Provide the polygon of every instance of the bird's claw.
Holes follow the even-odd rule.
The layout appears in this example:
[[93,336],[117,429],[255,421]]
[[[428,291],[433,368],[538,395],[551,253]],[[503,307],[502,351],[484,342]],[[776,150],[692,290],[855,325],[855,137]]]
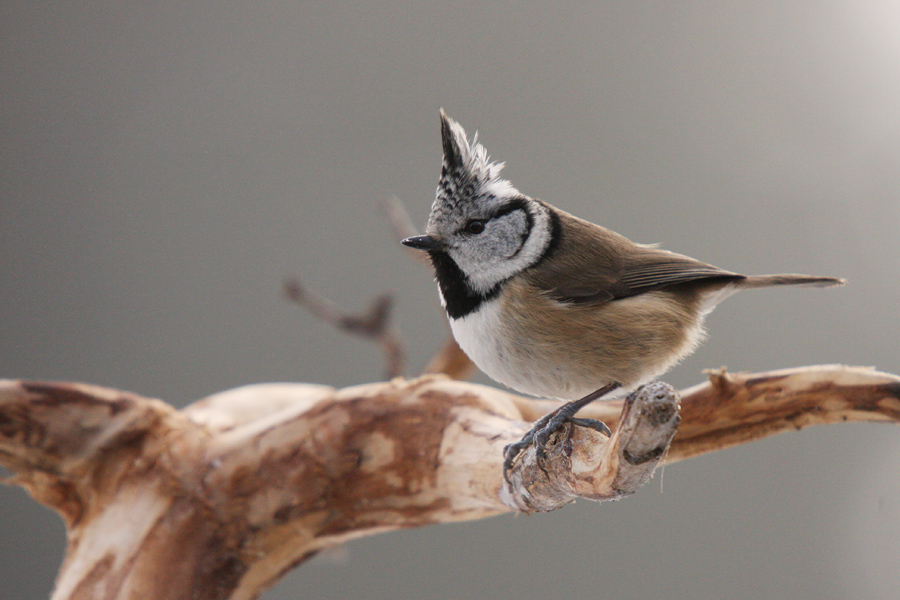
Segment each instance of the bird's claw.
[[611,432],[607,425],[601,421],[595,419],[577,418],[565,411],[559,409],[544,416],[536,422],[532,428],[517,442],[507,445],[504,450],[503,477],[506,482],[510,483],[509,474],[517,457],[526,449],[533,444],[536,450],[536,457],[539,462],[546,456],[546,447],[553,435],[567,422],[579,426],[591,428],[611,438]]

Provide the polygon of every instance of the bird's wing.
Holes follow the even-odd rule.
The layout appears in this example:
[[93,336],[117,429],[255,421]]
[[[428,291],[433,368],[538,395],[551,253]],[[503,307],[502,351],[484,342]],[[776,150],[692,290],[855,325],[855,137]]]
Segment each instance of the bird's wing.
[[673,285],[701,280],[732,280],[745,279],[742,275],[727,271],[689,257],[653,248],[644,248],[647,252],[631,253],[628,259],[624,259],[619,281],[623,288],[624,295],[616,296],[618,298],[631,296]]
[[650,246],[637,244],[612,231],[562,213],[561,236],[556,248],[528,275],[532,283],[554,300],[582,304],[597,304],[633,296],[674,285],[701,280],[741,280],[743,276],[688,257]]

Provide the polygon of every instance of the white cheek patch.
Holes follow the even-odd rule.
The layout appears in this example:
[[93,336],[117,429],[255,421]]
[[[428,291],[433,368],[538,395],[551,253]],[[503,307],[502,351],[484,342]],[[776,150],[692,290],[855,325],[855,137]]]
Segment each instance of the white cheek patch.
[[487,230],[486,234],[495,238],[483,244],[470,244],[466,253],[451,249],[450,254],[467,276],[467,280],[474,291],[481,293],[488,293],[498,284],[523,271],[537,262],[543,255],[550,242],[551,231],[550,216],[545,208],[536,203],[531,203],[526,207],[532,219],[532,226],[523,242],[521,236],[525,234],[525,223],[518,232],[511,224],[506,228]]
[[474,291],[483,294],[488,294],[496,284],[505,280],[515,274],[516,270],[510,270],[508,265],[504,263],[496,263],[491,265],[482,267],[476,272],[467,275],[467,280]]

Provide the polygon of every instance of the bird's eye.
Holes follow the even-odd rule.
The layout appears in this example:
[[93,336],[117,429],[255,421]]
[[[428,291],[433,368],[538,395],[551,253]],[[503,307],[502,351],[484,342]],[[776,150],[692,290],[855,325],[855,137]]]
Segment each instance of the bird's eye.
[[467,233],[476,235],[482,233],[485,228],[485,224],[484,220],[476,219],[467,222],[465,229]]

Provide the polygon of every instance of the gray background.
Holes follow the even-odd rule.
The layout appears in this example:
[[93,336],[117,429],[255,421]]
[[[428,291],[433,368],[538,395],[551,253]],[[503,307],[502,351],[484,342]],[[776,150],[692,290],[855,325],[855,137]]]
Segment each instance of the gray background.
[[[247,383],[280,380],[349,385],[382,377],[382,358],[370,345],[334,332],[279,297],[281,280],[292,273],[347,308],[360,309],[374,292],[394,290],[414,373],[443,342],[445,331],[429,272],[408,260],[378,214],[377,200],[396,194],[422,225],[440,172],[439,106],[480,136],[518,189],[630,236],[747,273],[790,271],[846,276],[852,283],[839,290],[769,290],[738,295],[709,319],[710,341],[665,378],[680,387],[700,382],[704,367],[756,370],[829,362],[871,365],[900,374],[898,308],[900,297],[900,7],[891,2],[741,3],[464,4],[255,2],[228,8],[223,3],[29,2],[0,3],[0,332],[0,376],[88,381],[166,399],[179,406],[216,391]],[[900,586],[900,439],[893,425],[854,424],[813,428],[670,466],[634,497],[611,504],[580,503],[547,516],[501,518],[382,535],[358,541],[291,574],[265,598],[832,598],[890,598]],[[65,540],[61,521],[14,488],[0,486],[0,598],[40,598],[48,595]]]

